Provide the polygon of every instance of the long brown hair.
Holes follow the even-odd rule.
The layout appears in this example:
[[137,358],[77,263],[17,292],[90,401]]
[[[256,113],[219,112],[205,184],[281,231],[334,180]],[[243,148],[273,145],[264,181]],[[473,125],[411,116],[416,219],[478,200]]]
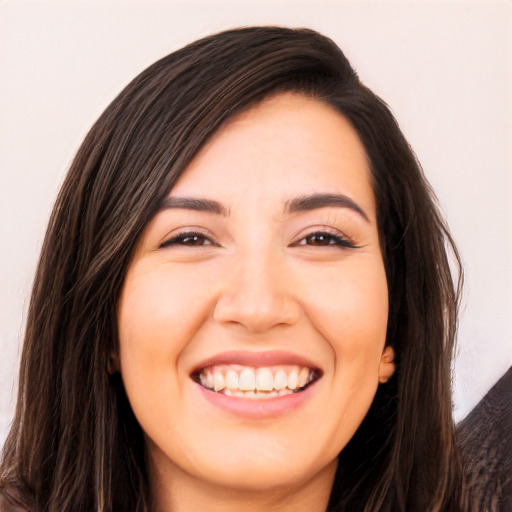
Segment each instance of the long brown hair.
[[134,79],[108,107],[90,131],[74,159],[51,216],[33,288],[22,357],[16,414],[4,450],[0,486],[35,511],[149,511],[151,504],[142,431],[131,411],[119,375],[107,374],[108,355],[117,348],[116,306],[137,239],[189,162],[211,135],[232,115],[275,93],[292,90],[331,105],[349,119],[365,146],[372,173],[378,220],[390,296],[387,343],[394,347],[398,365],[394,377],[379,388],[369,413],[353,438],[341,454],[328,510],[379,512],[459,511],[462,485],[451,410],[450,369],[455,334],[458,288],[452,281],[446,247],[453,251],[455,266],[460,266],[456,251],[419,164],[385,103],[364,86],[339,48],[329,39],[308,29],[257,27],[227,31],[198,41],[159,60]]

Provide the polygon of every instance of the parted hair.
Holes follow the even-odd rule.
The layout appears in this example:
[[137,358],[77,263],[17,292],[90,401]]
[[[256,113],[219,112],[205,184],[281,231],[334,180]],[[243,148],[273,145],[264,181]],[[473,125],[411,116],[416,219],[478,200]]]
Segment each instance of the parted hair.
[[[139,237],[195,154],[225,121],[267,97],[284,92],[295,92],[330,105],[349,120],[366,149],[376,201],[378,225],[389,290],[388,344],[394,347],[397,366],[393,378],[380,386],[366,418],[341,454],[329,504],[329,511],[400,512],[456,512],[464,510],[460,463],[455,440],[451,398],[451,366],[461,279],[460,262],[433,193],[414,154],[385,103],[361,82],[343,53],[330,39],[311,30],[274,27],[252,27],[226,31],[197,41],[157,61],[134,79],[111,103],[91,129],[74,158],[51,215],[33,287],[22,354],[16,412],[4,449],[0,471],[2,492],[34,512],[121,511],[140,512],[153,510],[143,433],[132,412],[119,374],[108,374],[108,356],[118,348],[116,309],[126,272]],[[450,264],[459,272],[453,279]]]

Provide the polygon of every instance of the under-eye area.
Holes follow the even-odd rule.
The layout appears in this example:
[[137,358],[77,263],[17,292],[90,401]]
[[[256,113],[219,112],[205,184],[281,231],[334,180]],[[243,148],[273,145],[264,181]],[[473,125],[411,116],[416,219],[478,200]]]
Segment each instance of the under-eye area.
[[256,367],[233,364],[234,365],[216,365],[204,367],[192,373],[192,379],[206,389],[229,396],[244,398],[274,398],[300,392],[304,390],[323,376],[321,370],[304,366],[292,365],[283,365],[263,367]]

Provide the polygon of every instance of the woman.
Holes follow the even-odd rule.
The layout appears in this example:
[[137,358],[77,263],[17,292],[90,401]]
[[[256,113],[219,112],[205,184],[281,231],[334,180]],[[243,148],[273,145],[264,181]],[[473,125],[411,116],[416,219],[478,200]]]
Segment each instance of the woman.
[[342,53],[330,40],[312,31],[262,27],[229,31],[197,41],[155,63],[128,85],[92,128],[74,160],[51,217],[34,286],[23,353],[17,413],[4,450],[0,485],[11,502],[32,510],[228,510],[233,509],[276,510],[463,511],[461,474],[451,413],[450,366],[455,331],[458,288],[453,285],[444,244],[456,251],[417,161],[385,104],[362,84]]

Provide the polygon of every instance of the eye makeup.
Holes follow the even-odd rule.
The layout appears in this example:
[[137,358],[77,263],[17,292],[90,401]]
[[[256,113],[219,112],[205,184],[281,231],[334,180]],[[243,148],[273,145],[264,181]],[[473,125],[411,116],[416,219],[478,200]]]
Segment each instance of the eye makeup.
[[176,235],[160,244],[159,248],[163,249],[168,247],[180,245],[181,246],[192,247],[215,246],[220,246],[209,237],[203,233],[199,231],[185,231]]
[[310,233],[291,245],[292,247],[297,246],[325,247],[339,247],[356,249],[358,247],[345,237],[338,233],[334,233],[327,230],[318,230]]

